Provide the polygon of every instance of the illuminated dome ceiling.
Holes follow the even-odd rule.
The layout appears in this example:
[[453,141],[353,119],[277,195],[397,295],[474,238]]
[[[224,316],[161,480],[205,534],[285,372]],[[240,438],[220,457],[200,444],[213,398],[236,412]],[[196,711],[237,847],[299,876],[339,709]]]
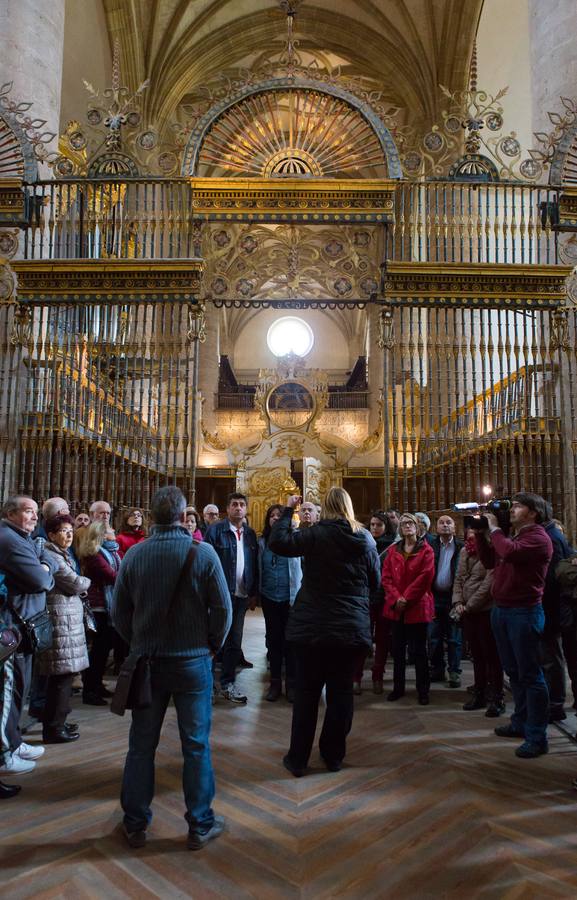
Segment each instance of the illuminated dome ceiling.
[[[433,121],[438,113],[438,86],[440,82],[455,91],[466,86],[468,65],[482,0],[360,0],[306,0],[298,5],[295,29],[299,52],[324,55],[330,65],[337,59],[343,73],[350,77],[361,76],[382,85],[387,102],[408,111],[414,123]],[[111,38],[120,40],[124,76],[132,90],[148,78],[151,82],[145,96],[145,116],[162,129],[175,119],[180,105],[217,77],[234,67],[257,68],[261,57],[275,48],[281,49],[285,38],[285,22],[280,3],[268,0],[103,0]],[[311,159],[303,155],[284,156],[266,161],[269,166],[314,168]],[[263,114],[256,112],[255,121]],[[287,148],[283,142],[279,151]]]

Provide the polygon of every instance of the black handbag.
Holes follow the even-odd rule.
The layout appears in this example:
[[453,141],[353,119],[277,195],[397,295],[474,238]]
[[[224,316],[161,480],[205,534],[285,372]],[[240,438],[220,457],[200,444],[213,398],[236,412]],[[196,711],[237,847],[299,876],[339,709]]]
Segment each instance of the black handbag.
[[97,622],[88,600],[83,600],[83,618],[85,629],[90,632],[97,632]]
[[[152,683],[151,662],[154,657],[130,652],[122,664],[120,670],[114,694],[110,706],[110,711],[122,717],[127,709],[135,710],[149,708],[152,703]],[[173,603],[179,591],[181,583],[189,571],[196,552],[196,546],[193,542],[183,565],[172,596],[166,612],[165,622],[168,620]]]
[[23,652],[28,653],[41,653],[51,648],[53,643],[53,637],[54,627],[49,611],[45,608],[36,614],[26,619],[23,618],[13,611],[24,632],[23,639]]
[[0,627],[0,664],[2,663],[17,651],[21,641],[21,637],[17,629],[9,626]]

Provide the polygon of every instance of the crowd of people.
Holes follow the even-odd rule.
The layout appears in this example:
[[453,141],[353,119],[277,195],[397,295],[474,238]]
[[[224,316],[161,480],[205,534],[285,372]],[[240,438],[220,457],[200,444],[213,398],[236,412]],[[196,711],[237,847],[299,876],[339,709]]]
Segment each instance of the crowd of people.
[[[353,716],[353,696],[363,693],[368,666],[375,695],[383,695],[386,664],[392,656],[392,687],[385,700],[395,703],[406,694],[406,666],[415,667],[417,703],[429,705],[435,682],[459,690],[463,652],[472,658],[474,677],[462,708],[496,718],[505,714],[505,674],[514,700],[510,721],[495,728],[497,736],[519,739],[516,756],[531,759],[547,752],[547,724],[566,718],[566,673],[577,699],[577,552],[570,547],[550,505],[539,495],[523,492],[513,498],[508,529],[492,514],[458,538],[456,520],[449,514],[438,515],[433,535],[428,514],[376,509],[366,526],[356,519],[349,494],[339,486],[329,489],[321,508],[295,495],[267,509],[260,537],[249,525],[246,495],[231,493],[223,517],[213,503],[198,512],[174,485],[159,489],[151,504],[149,526],[143,509],[123,509],[114,531],[111,505],[103,499],[73,516],[64,498],[48,498],[40,511],[32,497],[8,497],[0,518],[0,627],[20,645],[0,656],[0,774],[21,775],[33,770],[48,744],[66,744],[80,739],[79,725],[68,720],[73,690],[81,690],[82,704],[105,707],[112,695],[104,680],[109,664],[117,675],[134,654],[151,662],[151,702],[134,709],[121,795],[126,839],[132,847],[143,846],[151,819],[155,753],[168,703],[174,698],[184,757],[183,783],[191,849],[199,849],[222,831],[225,822],[212,811],[214,788],[209,742],[212,703],[243,706],[250,700],[237,683],[238,671],[253,666],[242,654],[246,610],[262,607],[270,679],[263,699],[273,703],[284,697],[293,706],[290,745],[282,764],[296,777],[305,776],[313,746],[321,695],[325,693],[326,709],[319,741],[320,754],[329,772],[341,769]],[[42,722],[42,744],[24,742],[27,719]],[[21,787],[0,781],[0,799],[15,796]]]

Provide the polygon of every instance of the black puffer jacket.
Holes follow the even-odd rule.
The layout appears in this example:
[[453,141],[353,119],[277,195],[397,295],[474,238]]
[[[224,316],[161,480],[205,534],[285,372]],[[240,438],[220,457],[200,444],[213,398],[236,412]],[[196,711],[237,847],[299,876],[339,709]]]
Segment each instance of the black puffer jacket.
[[369,593],[377,589],[380,582],[380,567],[375,541],[366,530],[354,533],[347,521],[324,519],[310,528],[295,531],[291,529],[292,509],[286,508],[282,516],[273,527],[269,540],[269,548],[278,555],[290,557],[304,556],[303,581],[290,614],[286,632],[287,641],[305,644],[317,643],[322,644],[371,645],[369,614]]

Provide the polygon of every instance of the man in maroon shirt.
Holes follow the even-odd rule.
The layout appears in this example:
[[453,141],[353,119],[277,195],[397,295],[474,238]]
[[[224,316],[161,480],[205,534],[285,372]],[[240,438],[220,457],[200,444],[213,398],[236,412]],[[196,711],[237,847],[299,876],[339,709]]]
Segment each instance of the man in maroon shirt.
[[547,570],[553,551],[551,541],[541,523],[547,519],[546,502],[539,495],[522,492],[513,497],[511,520],[514,537],[510,538],[503,533],[495,516],[488,514],[489,530],[477,533],[477,543],[480,560],[487,569],[494,569],[492,592],[495,604],[492,614],[492,625],[502,665],[510,680],[515,706],[510,724],[494,729],[498,736],[523,738],[524,742],[514,751],[519,758],[533,758],[548,752],[547,731],[549,703],[548,689],[540,664],[540,640],[544,626],[542,598]]

